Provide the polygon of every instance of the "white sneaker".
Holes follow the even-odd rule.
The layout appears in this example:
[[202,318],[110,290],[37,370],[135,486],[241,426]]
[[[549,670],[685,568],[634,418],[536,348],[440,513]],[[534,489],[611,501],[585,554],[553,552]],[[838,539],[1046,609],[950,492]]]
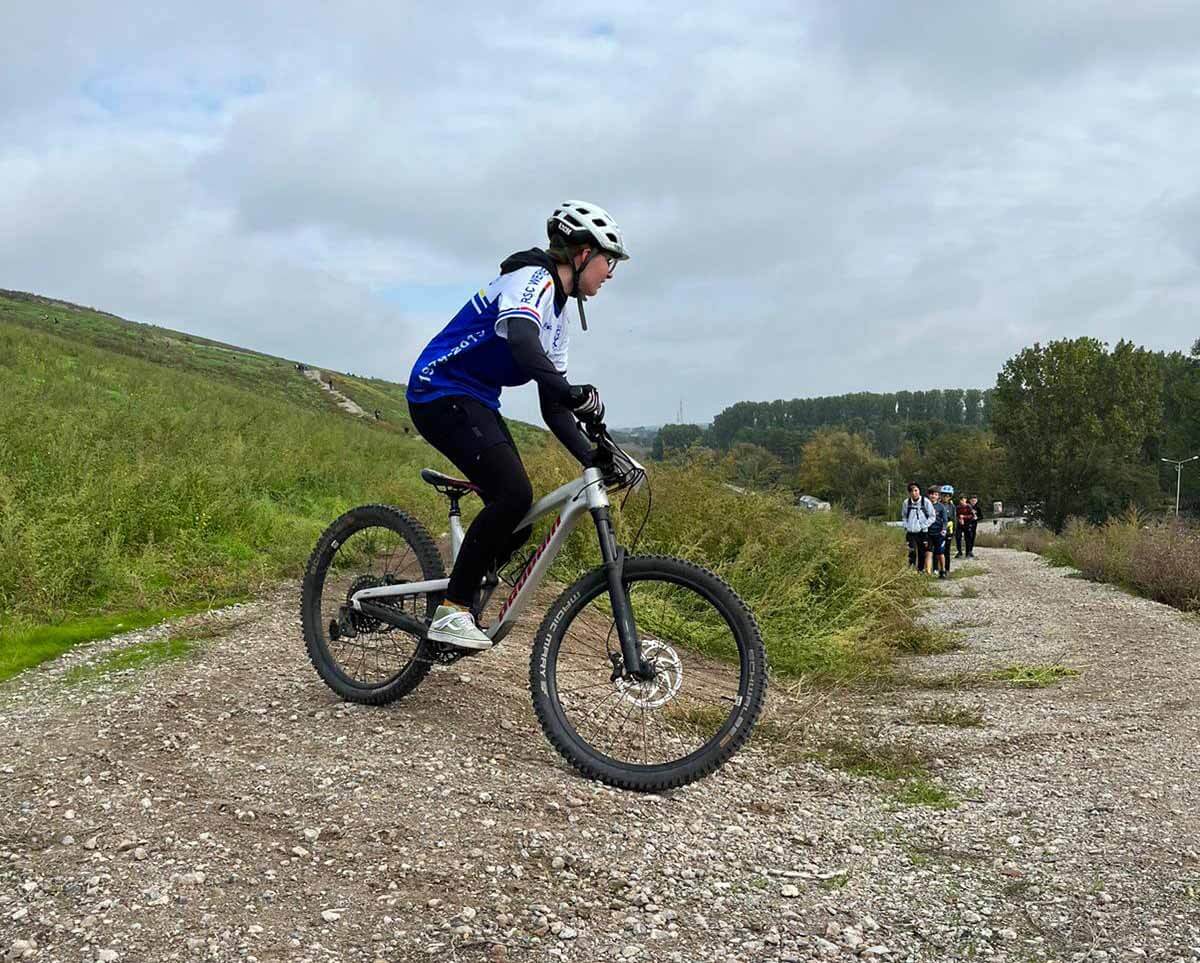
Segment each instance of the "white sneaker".
[[470,613],[441,604],[436,610],[427,635],[427,639],[450,645],[459,648],[477,651],[492,648],[492,640],[479,629]]

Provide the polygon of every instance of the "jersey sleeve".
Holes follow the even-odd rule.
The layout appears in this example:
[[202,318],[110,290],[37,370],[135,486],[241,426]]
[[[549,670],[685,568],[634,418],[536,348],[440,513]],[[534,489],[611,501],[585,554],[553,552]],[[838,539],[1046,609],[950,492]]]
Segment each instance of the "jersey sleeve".
[[508,337],[508,322],[512,317],[527,318],[537,324],[540,333],[552,313],[550,309],[553,299],[554,286],[553,279],[543,267],[514,271],[502,286],[497,300],[496,333],[503,338]]

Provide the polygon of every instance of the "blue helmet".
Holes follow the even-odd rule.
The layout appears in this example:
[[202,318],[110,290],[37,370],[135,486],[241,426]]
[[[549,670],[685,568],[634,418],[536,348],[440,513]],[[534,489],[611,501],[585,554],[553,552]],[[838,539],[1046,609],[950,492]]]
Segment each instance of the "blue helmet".
[[948,494],[953,495],[955,491],[953,486],[947,484],[942,486],[940,490],[942,494]]

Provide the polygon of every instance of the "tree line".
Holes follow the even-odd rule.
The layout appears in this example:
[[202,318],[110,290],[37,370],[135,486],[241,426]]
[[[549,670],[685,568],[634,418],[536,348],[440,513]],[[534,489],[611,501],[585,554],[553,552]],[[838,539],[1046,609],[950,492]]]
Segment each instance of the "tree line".
[[[1122,340],[1113,349],[1092,337],[1033,344],[1005,363],[993,388],[867,393],[765,402],[738,402],[719,413],[708,429],[695,425],[664,425],[655,436],[653,458],[704,457],[733,482],[755,488],[785,488],[833,500],[859,515],[890,514],[907,480],[948,484],[1040,519],[1057,529],[1073,514],[1099,521],[1133,504],[1155,511],[1174,503],[1176,471],[1159,460],[1200,454],[1200,338],[1189,354],[1153,352]],[[1200,468],[1184,478],[1181,507],[1200,511]]]

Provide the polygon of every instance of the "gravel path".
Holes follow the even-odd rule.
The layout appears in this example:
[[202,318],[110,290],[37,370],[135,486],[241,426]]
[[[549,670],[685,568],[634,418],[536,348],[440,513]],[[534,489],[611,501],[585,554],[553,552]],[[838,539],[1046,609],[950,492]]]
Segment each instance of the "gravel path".
[[[1067,575],[1029,554],[981,549],[982,575],[941,584],[928,618],[961,638],[960,650],[906,661],[893,685],[812,691],[776,679],[765,734],[714,778],[668,796],[638,796],[584,782],[562,766],[536,727],[527,692],[527,633],[516,632],[499,650],[436,672],[407,700],[379,710],[337,703],[306,663],[296,624],[296,591],[75,651],[0,688],[0,958],[46,960],[380,961],[613,960],[1037,960],[1200,959],[1199,620]],[[192,655],[157,666],[69,682],[71,669],[166,633],[201,639]],[[1014,688],[990,675],[1015,665],[1075,669],[1043,688]],[[855,774],[899,759],[906,780]]]
[[322,389],[333,397],[340,408],[348,413],[362,417],[366,417],[366,411],[349,397],[332,387],[325,377],[324,373],[320,369],[305,367],[302,373],[307,378],[317,383]]

